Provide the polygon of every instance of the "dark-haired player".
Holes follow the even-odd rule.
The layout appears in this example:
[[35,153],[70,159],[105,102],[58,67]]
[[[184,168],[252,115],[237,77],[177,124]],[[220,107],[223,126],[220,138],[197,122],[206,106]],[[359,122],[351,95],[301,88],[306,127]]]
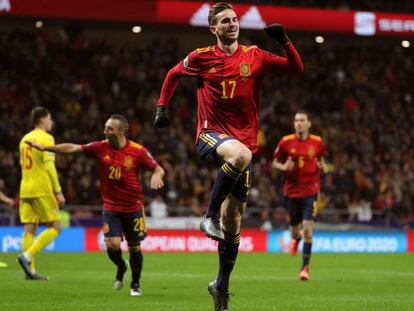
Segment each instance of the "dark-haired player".
[[[56,239],[61,230],[59,215],[59,206],[64,205],[65,201],[59,182],[55,164],[55,155],[52,153],[44,153],[34,149],[23,141],[29,140],[47,146],[54,146],[54,137],[50,134],[53,125],[53,121],[50,113],[45,107],[37,106],[31,110],[31,119],[34,129],[25,135],[21,140],[19,145],[20,161],[22,176],[20,186],[20,196],[19,213],[21,222],[24,224],[24,230],[22,242],[22,249],[23,253],[18,257],[18,261],[25,273],[27,280],[48,280],[48,277],[37,274],[35,268],[35,257],[39,252]],[[35,236],[39,223],[46,223],[48,228],[43,231],[35,238]]]
[[309,280],[309,266],[312,244],[313,221],[317,211],[317,201],[320,190],[320,170],[327,173],[327,167],[324,159],[325,151],[324,144],[320,136],[312,135],[309,132],[311,125],[307,112],[299,111],[294,115],[294,125],[295,133],[290,135],[284,136],[279,142],[274,153],[273,168],[284,172],[284,203],[288,211],[289,217],[289,222],[292,239],[290,246],[290,251],[292,255],[296,255],[298,251],[298,246],[301,239],[301,229],[303,229],[304,240],[303,251],[303,263],[299,274],[299,278],[304,281]]
[[105,123],[104,134],[107,140],[101,141],[95,141],[85,145],[65,143],[47,147],[31,142],[26,142],[31,146],[40,150],[67,154],[83,152],[94,156],[99,161],[100,167],[99,171],[101,196],[103,201],[103,229],[108,256],[117,267],[117,273],[115,279],[114,287],[118,290],[122,288],[124,276],[127,269],[127,262],[123,259],[120,245],[124,235],[127,242],[130,254],[129,264],[131,268],[132,276],[130,296],[141,296],[140,279],[143,261],[143,257],[140,247],[141,241],[145,238],[147,233],[145,221],[145,213],[143,209],[143,194],[138,174],[141,167],[153,170],[150,183],[152,189],[162,188],[164,171],[147,150],[144,146],[127,139],[126,134],[128,130],[128,121],[124,116],[116,114],[111,116]]
[[216,164],[219,168],[212,191],[206,216],[200,224],[200,229],[209,237],[219,241],[219,271],[216,280],[210,283],[208,288],[214,299],[216,310],[228,310],[228,291],[230,275],[237,257],[240,238],[240,228],[241,216],[245,208],[251,177],[251,157],[257,150],[259,92],[262,80],[268,74],[299,73],[303,72],[303,65],[297,51],[289,40],[282,26],[278,24],[273,24],[265,29],[270,36],[282,45],[286,56],[280,57],[253,46],[246,46],[238,44],[239,28],[238,18],[232,6],[227,3],[217,3],[211,7],[208,18],[211,33],[216,37],[218,44],[194,50],[168,72],[161,90],[154,125],[159,128],[167,127],[169,123],[167,109],[179,79],[184,76],[198,77],[197,97],[198,101],[198,120],[196,148],[201,158]]

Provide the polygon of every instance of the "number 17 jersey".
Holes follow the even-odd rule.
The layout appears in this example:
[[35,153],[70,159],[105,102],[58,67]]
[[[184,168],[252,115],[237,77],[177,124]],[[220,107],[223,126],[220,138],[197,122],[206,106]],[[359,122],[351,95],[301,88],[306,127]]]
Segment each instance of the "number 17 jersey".
[[300,58],[291,42],[284,47],[287,57],[280,57],[265,51],[255,46],[247,46],[239,45],[236,51],[230,56],[221,50],[218,45],[201,48],[194,50],[182,61],[170,70],[164,83],[159,101],[159,105],[167,105],[177,84],[174,80],[182,76],[193,76],[198,77],[197,95],[198,101],[198,118],[197,137],[204,132],[216,132],[226,134],[235,138],[242,142],[253,152],[257,152],[258,117],[259,95],[262,79],[268,73],[301,72],[303,68]]

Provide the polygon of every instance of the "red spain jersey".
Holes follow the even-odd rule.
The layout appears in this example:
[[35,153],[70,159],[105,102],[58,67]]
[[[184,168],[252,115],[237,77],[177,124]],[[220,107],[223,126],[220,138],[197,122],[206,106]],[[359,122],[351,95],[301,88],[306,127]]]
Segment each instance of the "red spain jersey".
[[284,195],[290,197],[303,197],[317,194],[320,190],[320,171],[317,164],[318,158],[324,157],[325,151],[323,140],[319,136],[313,135],[309,135],[307,139],[301,141],[295,134],[284,136],[281,140],[280,140],[275,150],[274,155],[278,162],[284,163],[288,158],[290,156],[294,162],[294,166],[293,170],[284,172]]
[[106,140],[104,141],[95,141],[82,146],[83,152],[95,156],[99,162],[100,191],[103,202],[103,209],[114,212],[132,212],[140,210],[143,206],[143,194],[138,171],[141,168],[154,169],[159,165],[150,154],[145,147],[128,139],[126,146],[121,149],[113,149]]
[[280,57],[260,49],[256,46],[246,46],[240,45],[233,55],[228,56],[216,45],[194,50],[183,60],[169,71],[162,88],[158,105],[168,105],[180,77],[185,76],[198,77],[197,97],[198,101],[198,118],[197,137],[204,132],[216,132],[226,134],[237,139],[247,146],[253,153],[257,151],[259,97],[261,82],[267,73],[280,74],[287,72],[303,72],[303,64],[292,42],[284,46],[286,57]]

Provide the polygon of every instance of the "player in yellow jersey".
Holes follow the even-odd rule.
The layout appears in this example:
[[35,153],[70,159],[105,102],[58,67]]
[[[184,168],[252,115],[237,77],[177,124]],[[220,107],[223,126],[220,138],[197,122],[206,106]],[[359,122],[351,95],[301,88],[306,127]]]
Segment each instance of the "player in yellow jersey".
[[[20,161],[22,176],[20,188],[20,219],[24,226],[24,233],[22,243],[22,249],[23,253],[18,257],[18,261],[25,273],[28,280],[47,280],[48,278],[37,274],[35,269],[34,262],[35,257],[41,250],[54,241],[61,231],[61,227],[59,217],[59,206],[64,205],[65,201],[59,182],[55,165],[55,157],[54,153],[38,151],[24,142],[30,141],[49,146],[54,145],[54,139],[52,135],[47,132],[51,131],[53,123],[51,115],[47,109],[43,107],[35,107],[31,112],[31,119],[34,129],[22,138],[19,145]],[[35,238],[36,231],[39,223],[46,223],[48,228],[43,231]]]

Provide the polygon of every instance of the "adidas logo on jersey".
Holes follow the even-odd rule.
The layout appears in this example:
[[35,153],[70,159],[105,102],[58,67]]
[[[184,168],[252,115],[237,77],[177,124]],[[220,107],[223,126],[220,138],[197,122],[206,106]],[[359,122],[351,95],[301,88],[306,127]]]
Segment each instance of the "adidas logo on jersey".
[[210,74],[212,74],[217,73],[217,69],[216,71],[215,67],[211,67],[208,72]]

